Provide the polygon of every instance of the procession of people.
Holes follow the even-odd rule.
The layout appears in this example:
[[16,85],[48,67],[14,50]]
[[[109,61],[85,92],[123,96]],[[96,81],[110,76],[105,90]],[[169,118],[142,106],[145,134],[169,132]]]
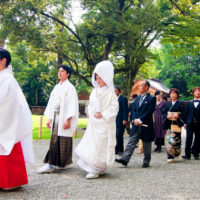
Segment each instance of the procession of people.
[[[160,153],[165,144],[166,156],[167,163],[179,162],[183,159],[190,160],[192,154],[195,160],[199,160],[200,148],[200,87],[194,87],[192,93],[194,98],[186,103],[180,100],[180,91],[176,88],[171,88],[169,92],[170,101],[163,100],[161,91],[157,91],[151,95],[149,91],[151,84],[146,80],[141,81],[138,87],[138,94],[132,94],[133,101],[128,105],[128,99],[122,95],[122,90],[118,85],[114,85],[114,66],[110,61],[105,60],[98,63],[95,68],[92,77],[92,81],[93,89],[90,95],[88,110],[88,124],[84,135],[77,147],[75,148],[75,152],[79,159],[77,164],[86,174],[87,179],[99,178],[102,174],[106,174],[108,168],[118,164],[120,165],[127,166],[140,140],[142,144],[141,152],[144,155],[142,164],[142,168],[149,168],[152,158],[152,142],[155,143],[154,151]],[[10,66],[11,60],[11,55],[6,49],[0,49],[0,178],[0,188],[8,190],[27,184],[28,182],[25,162],[34,163],[34,158],[32,144],[32,119],[30,110],[22,91],[14,77]],[[72,73],[71,69],[66,65],[60,65],[58,71],[58,82],[51,93],[44,115],[48,118],[47,126],[51,131],[51,137],[49,147],[43,161],[46,164],[38,170],[39,174],[55,172],[55,169],[68,169],[72,163],[73,141],[73,134],[77,127],[78,121],[78,96],[75,88],[69,80]],[[186,136],[185,153],[181,158],[181,134],[183,126],[186,130]],[[128,143],[124,146],[124,133],[129,120],[132,129],[129,134]]]

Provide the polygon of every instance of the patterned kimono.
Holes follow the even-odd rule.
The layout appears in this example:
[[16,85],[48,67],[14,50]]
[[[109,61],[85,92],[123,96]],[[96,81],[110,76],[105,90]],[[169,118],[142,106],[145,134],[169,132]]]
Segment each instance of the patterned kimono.
[[[163,127],[166,131],[167,129],[166,136],[166,150],[168,159],[173,159],[181,154],[181,131],[173,131],[171,125],[176,125],[180,128],[184,125],[185,115],[185,107],[184,103],[178,100],[173,104],[171,103],[173,102],[167,102],[163,108],[162,110],[163,120]],[[167,118],[168,112],[177,112],[179,113],[179,117],[176,121],[172,121],[168,119]]]

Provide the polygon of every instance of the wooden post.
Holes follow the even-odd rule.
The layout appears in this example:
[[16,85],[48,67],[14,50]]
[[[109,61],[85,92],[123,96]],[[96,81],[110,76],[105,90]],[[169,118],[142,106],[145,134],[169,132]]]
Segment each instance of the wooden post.
[[40,119],[39,132],[39,140],[42,136],[42,129],[43,117],[41,115]]

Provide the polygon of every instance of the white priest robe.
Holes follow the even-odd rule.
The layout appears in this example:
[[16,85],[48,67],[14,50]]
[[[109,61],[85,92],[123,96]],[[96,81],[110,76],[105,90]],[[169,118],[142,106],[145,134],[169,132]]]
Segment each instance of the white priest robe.
[[[44,113],[45,116],[52,120],[51,129],[54,119],[54,112],[59,105],[60,108],[59,120],[58,127],[58,136],[71,137],[72,137],[74,132],[76,129],[78,121],[78,97],[75,88],[70,82],[67,78],[63,83],[60,82],[56,85],[51,93],[46,109]],[[72,117],[70,127],[69,129],[65,129],[63,128],[65,121]]]
[[[78,145],[75,150],[76,153],[80,158],[77,164],[86,171],[90,173],[99,173],[106,170],[107,166],[112,166],[114,162],[115,156],[116,134],[116,126],[115,122],[118,111],[118,101],[112,84],[113,74],[113,69],[109,74],[109,70],[107,65],[109,61],[103,61],[103,65],[97,66],[94,71],[93,78],[93,84],[95,87],[90,96],[88,110],[88,114],[89,116],[87,128],[83,137],[81,141]],[[96,84],[94,79],[95,73],[99,75],[108,85],[101,88]],[[96,119],[94,116],[96,112],[101,112],[104,118]]]
[[21,142],[23,152],[25,161],[30,163],[34,162],[34,157],[32,147],[32,116],[30,110],[23,94],[17,82],[11,72],[9,68],[0,71],[0,155],[9,155],[13,148],[16,143]]

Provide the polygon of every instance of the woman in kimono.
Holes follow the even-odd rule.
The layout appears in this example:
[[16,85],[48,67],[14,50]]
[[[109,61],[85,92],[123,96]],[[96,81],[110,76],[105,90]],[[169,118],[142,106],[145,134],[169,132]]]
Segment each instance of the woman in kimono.
[[51,128],[51,134],[50,146],[48,151],[43,162],[47,164],[40,168],[38,172],[41,173],[54,172],[55,168],[60,169],[67,169],[72,162],[72,140],[73,134],[76,129],[78,121],[78,99],[76,91],[74,87],[70,82],[69,79],[71,75],[71,71],[69,67],[65,65],[61,65],[59,68],[58,75],[60,82],[56,85],[51,93],[46,110],[45,110],[44,114],[49,120],[46,127]]
[[9,65],[11,61],[11,55],[7,50],[0,48],[0,188],[7,190],[11,189],[16,188],[22,185],[28,184],[27,174],[26,170],[25,161],[30,163],[34,162],[34,159],[32,147],[32,116],[29,108],[21,89],[18,84],[11,71]]
[[81,158],[78,161],[78,165],[84,170],[88,173],[86,177],[87,179],[98,178],[100,174],[105,173],[108,166],[112,166],[114,162],[115,156],[116,134],[116,126],[115,122],[118,111],[118,101],[116,95],[114,91],[113,81],[114,71],[112,63],[109,61],[103,61],[98,63],[93,73],[92,81],[94,88],[90,96],[90,100],[88,108],[88,113],[89,117],[86,131],[81,141],[75,150],[76,154]]
[[154,123],[155,139],[155,146],[156,144],[155,152],[156,150],[159,154],[161,151],[162,144],[163,146],[164,144],[165,130],[163,130],[162,125],[162,118],[161,111],[165,104],[166,103],[162,98],[160,91],[156,91],[155,94],[156,100],[156,104],[154,112]]
[[175,161],[180,161],[181,157],[181,128],[184,124],[185,116],[185,107],[184,103],[178,100],[179,96],[179,92],[180,91],[175,88],[171,88],[173,89],[170,89],[169,93],[171,100],[171,101],[166,103],[162,110],[163,122],[163,130],[167,130],[166,135],[166,146],[167,158],[168,158],[167,162],[171,163]]

